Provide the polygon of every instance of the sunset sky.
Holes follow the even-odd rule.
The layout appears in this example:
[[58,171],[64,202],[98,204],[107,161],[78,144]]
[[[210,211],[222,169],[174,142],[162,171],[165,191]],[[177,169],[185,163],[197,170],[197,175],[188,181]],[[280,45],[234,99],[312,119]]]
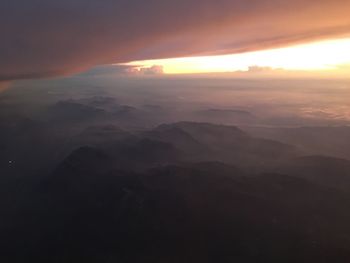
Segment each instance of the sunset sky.
[[[349,63],[350,29],[350,1],[346,0],[204,0],[155,0],[151,1],[137,0],[130,1],[120,0],[108,1],[92,0],[57,0],[42,1],[2,0],[0,4],[0,81],[52,77],[70,75],[85,71],[99,65],[133,62],[133,65],[163,65],[166,73],[194,73],[243,71],[252,66],[284,69],[290,71],[311,70],[315,71],[342,68],[342,73]],[[160,60],[158,59],[178,58],[174,60]]]
[[332,72],[340,74],[350,73],[350,69],[345,66],[350,65],[350,38],[342,38],[340,39],[335,39],[319,41],[305,44],[293,45],[286,47],[245,53],[214,56],[192,57],[154,60],[138,61],[126,64],[136,66],[141,65],[145,67],[150,67],[153,65],[158,65],[163,66],[164,73],[169,74],[213,73],[222,72],[245,71],[249,71],[257,73],[271,69],[291,71],[303,71],[327,73]]

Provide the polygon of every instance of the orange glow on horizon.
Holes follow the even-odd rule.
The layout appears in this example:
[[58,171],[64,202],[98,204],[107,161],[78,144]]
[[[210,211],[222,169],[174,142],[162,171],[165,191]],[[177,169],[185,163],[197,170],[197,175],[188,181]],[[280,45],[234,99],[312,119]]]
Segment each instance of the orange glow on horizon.
[[229,72],[240,71],[247,71],[251,66],[264,67],[294,71],[336,71],[342,65],[350,65],[350,38],[343,38],[293,46],[282,48],[229,55],[177,58],[153,60],[137,61],[126,64],[128,65],[149,67],[153,65],[161,65],[164,69],[164,73],[169,74],[184,74]]

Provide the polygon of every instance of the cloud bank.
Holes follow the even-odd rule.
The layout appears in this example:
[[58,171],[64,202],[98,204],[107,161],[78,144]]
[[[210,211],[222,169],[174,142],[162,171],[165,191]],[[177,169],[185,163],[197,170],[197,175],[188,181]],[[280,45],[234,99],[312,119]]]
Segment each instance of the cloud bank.
[[129,65],[101,65],[103,66],[98,66],[93,68],[78,75],[83,77],[86,76],[94,76],[92,77],[99,76],[105,76],[103,77],[110,76],[149,76],[160,75],[164,74],[163,66],[159,65],[153,65],[148,67],[141,65],[137,66]]
[[134,60],[197,55],[224,54],[262,49],[326,38],[342,36],[350,33],[350,1],[346,0],[223,0],[103,0],[1,0],[0,5],[0,80],[48,77],[75,73],[99,64],[128,62]]

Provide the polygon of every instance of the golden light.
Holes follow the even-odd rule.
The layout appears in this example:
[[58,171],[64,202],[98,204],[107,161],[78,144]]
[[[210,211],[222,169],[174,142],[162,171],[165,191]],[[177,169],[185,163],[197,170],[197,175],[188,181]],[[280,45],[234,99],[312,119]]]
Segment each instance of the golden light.
[[149,67],[153,65],[163,65],[165,73],[170,74],[204,73],[231,72],[241,70],[246,70],[252,65],[260,67],[280,68],[287,70],[309,71],[326,70],[332,70],[337,69],[337,66],[350,64],[350,38],[339,39],[324,41],[269,50],[252,52],[239,54],[214,56],[177,58],[169,59],[152,60],[142,61],[135,61],[127,65],[141,65],[145,67]]

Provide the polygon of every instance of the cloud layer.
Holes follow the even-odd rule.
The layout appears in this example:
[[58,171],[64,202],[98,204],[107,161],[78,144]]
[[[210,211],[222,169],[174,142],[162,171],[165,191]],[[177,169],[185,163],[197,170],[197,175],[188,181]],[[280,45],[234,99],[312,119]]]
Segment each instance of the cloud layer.
[[247,51],[268,48],[311,40],[341,36],[350,33],[350,0],[344,0],[221,0],[103,0],[1,0],[0,5],[0,80],[47,77],[74,73],[99,64],[126,62],[133,60],[195,55],[221,54]]

